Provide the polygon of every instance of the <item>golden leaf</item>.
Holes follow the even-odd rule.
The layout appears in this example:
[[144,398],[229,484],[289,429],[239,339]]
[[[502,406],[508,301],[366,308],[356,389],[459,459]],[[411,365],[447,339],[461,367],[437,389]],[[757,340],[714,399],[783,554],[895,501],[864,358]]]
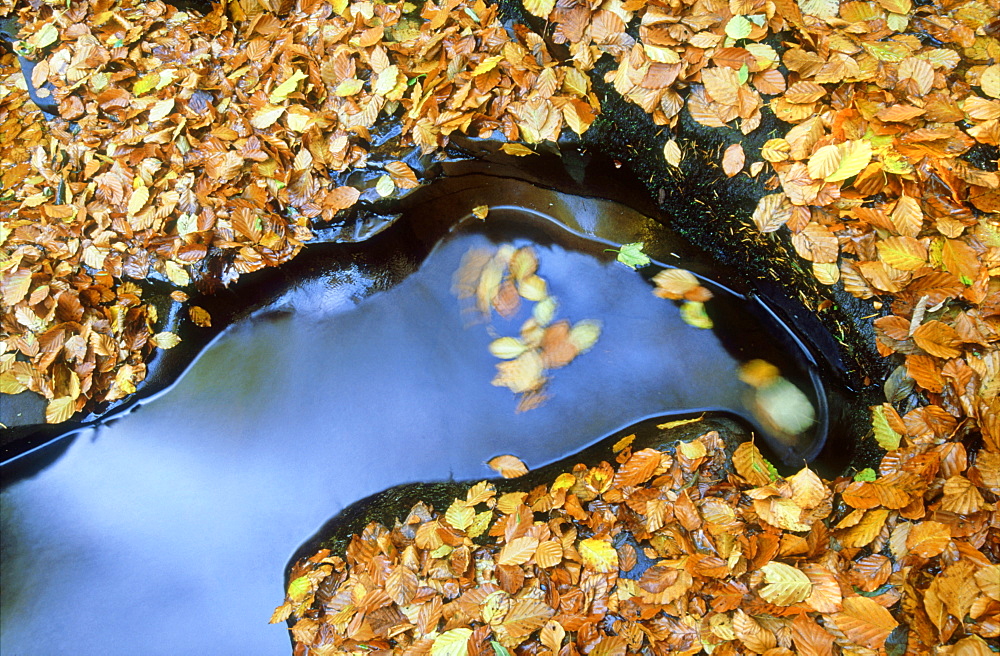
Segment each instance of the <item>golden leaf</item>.
[[522,342],[516,338],[510,337],[501,337],[490,343],[488,348],[493,356],[503,359],[515,359],[527,350],[527,346]]
[[386,578],[385,587],[386,591],[391,599],[401,606],[408,604],[414,598],[419,582],[417,576],[414,572],[404,565],[400,564],[395,566]]
[[505,478],[516,478],[524,475],[528,473],[528,468],[521,460],[512,455],[501,455],[493,458],[487,462],[488,466],[498,472]]
[[561,545],[558,541],[552,540],[548,540],[539,543],[534,556],[536,564],[542,568],[551,568],[561,563],[563,558],[563,550]]
[[927,248],[923,243],[912,237],[904,236],[888,237],[876,243],[881,260],[887,264],[897,269],[910,271],[918,269],[927,263]]
[[618,555],[613,545],[607,540],[595,538],[588,538],[580,541],[577,547],[585,567],[601,573],[609,573],[618,570]]
[[302,80],[308,77],[305,73],[296,70],[283,82],[273,89],[269,96],[269,102],[272,104],[277,104],[285,100],[289,94],[295,92],[298,87],[298,83]]
[[583,353],[591,349],[599,338],[602,330],[600,322],[595,320],[581,320],[574,325],[570,331],[568,337],[569,341],[574,345],[578,353]]
[[555,0],[524,0],[524,6],[525,10],[532,15],[542,19],[546,19],[555,7]]
[[141,185],[134,189],[132,194],[130,197],[127,208],[129,216],[133,216],[139,213],[145,206],[149,198],[149,190],[145,185]]
[[753,442],[744,442],[737,447],[733,454],[732,461],[737,473],[753,486],[761,486],[770,483],[773,477],[769,465]]
[[993,64],[985,68],[981,74],[979,84],[984,94],[990,97],[1000,99],[1000,64]]
[[835,171],[824,178],[826,182],[842,181],[857,175],[866,167],[871,160],[872,152],[871,144],[865,140],[849,141],[840,145],[842,156]]
[[474,632],[469,628],[457,628],[446,631],[435,638],[431,646],[430,652],[431,656],[467,656],[469,652],[468,647],[468,641]]
[[915,343],[922,349],[931,355],[942,358],[954,358],[961,356],[961,351],[958,347],[961,343],[961,339],[954,328],[938,320],[931,320],[922,324],[915,329],[912,336]]
[[181,338],[174,333],[170,332],[160,332],[150,338],[150,341],[157,347],[165,350],[172,348],[181,342]]
[[771,603],[781,606],[788,606],[805,600],[811,594],[813,586],[809,578],[801,570],[780,562],[772,561],[761,567],[767,584],[758,591],[761,597]]
[[664,146],[663,151],[665,161],[670,165],[674,167],[679,167],[683,157],[683,155],[679,145],[674,139],[669,139]]
[[901,235],[912,237],[916,237],[919,233],[923,222],[923,214],[918,201],[914,198],[904,194],[898,200],[895,207],[892,211],[890,217],[893,224]]
[[759,201],[752,215],[752,219],[759,231],[764,233],[776,231],[788,221],[791,216],[792,207],[785,193],[775,193],[763,196]]
[[71,418],[75,411],[75,407],[76,403],[74,398],[67,396],[53,399],[47,404],[45,414],[46,418],[46,422],[52,424],[64,422]]
[[809,159],[807,167],[810,176],[815,179],[823,179],[832,174],[838,169],[842,156],[842,152],[835,143],[821,147]]
[[463,531],[473,524],[475,516],[475,510],[465,500],[455,499],[449,507],[445,514],[445,521],[454,528]]
[[199,306],[191,306],[189,309],[189,316],[193,323],[200,327],[211,327],[211,317],[209,313]]
[[536,550],[539,546],[539,542],[537,538],[532,536],[522,536],[511,540],[504,545],[496,559],[497,565],[521,565],[528,562],[534,555]]
[[827,614],[837,612],[842,609],[842,595],[841,588],[836,575],[824,566],[812,563],[804,563],[799,567],[809,579],[813,586],[810,594],[804,602],[815,611]]
[[839,253],[839,243],[837,237],[826,227],[811,220],[802,231],[792,235],[792,242],[797,253],[803,258],[813,262],[824,263],[836,263]]
[[842,612],[833,614],[831,618],[838,628],[855,644],[872,649],[881,649],[887,637],[898,624],[889,611],[870,598],[861,596],[844,598]]

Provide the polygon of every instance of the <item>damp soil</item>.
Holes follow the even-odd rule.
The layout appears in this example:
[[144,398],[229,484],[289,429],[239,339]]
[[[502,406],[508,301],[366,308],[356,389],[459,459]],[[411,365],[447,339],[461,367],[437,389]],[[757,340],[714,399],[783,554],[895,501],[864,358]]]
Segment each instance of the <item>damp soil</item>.
[[[0,640],[6,653],[200,653],[208,644],[232,653],[288,653],[287,633],[265,622],[282,595],[284,567],[297,548],[338,512],[373,494],[400,484],[484,478],[491,474],[483,462],[500,453],[515,453],[533,469],[561,460],[619,430],[717,409],[747,430],[767,435],[754,420],[751,389],[735,376],[739,365],[752,357],[768,359],[813,402],[820,421],[794,444],[772,440],[776,457],[799,462],[816,454],[833,428],[826,403],[835,396],[823,384],[813,354],[759,302],[706,279],[715,296],[708,306],[717,330],[697,329],[682,322],[677,304],[653,297],[648,277],[614,261],[606,246],[646,238],[655,258],[698,271],[705,263],[687,262],[661,225],[616,204],[546,192],[518,182],[473,177],[443,191],[355,251],[334,244],[301,261],[304,273],[216,339],[173,387],[128,415],[62,438],[3,466],[0,499],[0,554],[3,582]],[[551,375],[544,405],[520,414],[512,392],[490,384],[497,361],[486,348],[496,336],[515,334],[523,316],[487,323],[472,321],[452,292],[452,276],[466,251],[500,243],[534,247],[540,270],[560,304],[556,318],[600,320],[603,332],[595,347]],[[492,206],[486,222],[471,218],[468,205],[478,199]]]

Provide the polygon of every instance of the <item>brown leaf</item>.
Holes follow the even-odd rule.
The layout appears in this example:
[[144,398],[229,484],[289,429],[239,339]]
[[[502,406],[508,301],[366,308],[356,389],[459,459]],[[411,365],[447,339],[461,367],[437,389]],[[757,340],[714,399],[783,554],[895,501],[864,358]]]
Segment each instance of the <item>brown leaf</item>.
[[522,476],[528,472],[528,468],[521,460],[514,456],[510,455],[501,455],[493,458],[487,462],[490,467],[499,473],[505,478],[516,478]]
[[732,177],[739,173],[743,168],[745,163],[745,155],[742,146],[738,143],[733,143],[725,150],[722,161],[722,167],[724,172],[728,177]]

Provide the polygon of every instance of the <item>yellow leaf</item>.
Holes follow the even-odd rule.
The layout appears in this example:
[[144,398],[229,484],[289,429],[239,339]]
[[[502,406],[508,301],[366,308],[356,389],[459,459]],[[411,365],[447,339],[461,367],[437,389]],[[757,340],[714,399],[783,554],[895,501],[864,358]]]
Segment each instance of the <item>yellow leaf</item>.
[[54,399],[47,404],[46,411],[46,422],[51,424],[60,423],[68,420],[75,413],[75,399],[67,396]]
[[288,95],[296,91],[300,81],[308,77],[305,73],[296,70],[283,82],[273,89],[269,97],[270,104],[276,104],[286,100]]
[[570,331],[568,338],[579,353],[585,352],[592,348],[600,336],[601,332],[601,322],[594,320],[583,320],[576,323]]
[[430,650],[431,656],[468,656],[468,641],[473,632],[471,628],[456,628],[445,632],[436,637],[433,642]]
[[925,245],[913,237],[905,236],[893,236],[876,243],[880,258],[883,262],[897,269],[910,271],[918,269],[927,263],[928,252]]
[[128,203],[128,212],[129,216],[133,216],[143,209],[149,198],[149,190],[145,185],[141,185],[133,191]]
[[675,167],[679,167],[683,156],[680,147],[674,139],[669,139],[665,145],[663,151],[666,162],[670,165]]
[[507,154],[520,157],[537,154],[534,150],[522,144],[516,143],[506,143],[501,145],[500,150]]
[[609,573],[618,570],[618,554],[614,547],[609,541],[595,538],[589,538],[580,541],[577,547],[585,567],[601,573]]
[[285,111],[285,107],[281,106],[265,105],[254,112],[250,120],[251,125],[255,128],[260,129],[266,129],[275,123]]
[[866,167],[871,160],[872,152],[871,144],[866,140],[848,141],[842,145],[843,153],[838,166],[834,172],[824,178],[826,182],[832,182],[845,180],[858,174]]
[[172,98],[167,99],[156,102],[150,109],[149,114],[149,122],[157,122],[167,117],[172,111],[176,101]]
[[536,275],[532,275],[518,281],[518,291],[522,297],[528,300],[535,301],[543,301],[547,296],[547,284],[544,279]]
[[364,81],[356,78],[352,78],[342,81],[337,87],[334,92],[335,95],[341,97],[348,97],[356,94],[361,91],[364,85]]
[[472,72],[472,78],[486,73],[494,69],[499,62],[503,61],[504,57],[503,55],[497,55],[487,58],[478,64]]
[[882,648],[888,636],[898,624],[889,611],[875,601],[867,597],[858,596],[843,599],[843,612],[832,614],[832,620],[851,642],[869,649],[878,650]]
[[152,343],[156,346],[162,349],[168,349],[172,348],[181,342],[181,338],[173,332],[160,332],[150,338]]
[[791,148],[790,144],[784,138],[777,138],[769,140],[763,144],[761,151],[761,157],[767,161],[772,163],[776,163],[784,161],[788,159]]
[[457,499],[450,505],[445,514],[445,521],[454,528],[460,530],[465,530],[473,524],[475,517],[475,510],[465,501]]
[[518,339],[511,337],[501,337],[490,343],[489,348],[490,352],[496,357],[507,360],[516,358],[527,350],[527,346]]
[[704,303],[696,301],[685,301],[680,308],[680,314],[683,321],[693,327],[701,329],[712,329],[714,325],[711,319],[706,312]]
[[770,467],[758,449],[753,442],[744,442],[738,446],[733,455],[732,460],[737,473],[754,486],[761,486],[770,483],[773,479]]
[[815,152],[810,158],[808,162],[808,171],[811,178],[818,180],[823,179],[837,171],[839,165],[843,154],[837,145],[831,144],[822,147]]
[[524,8],[531,14],[539,18],[546,19],[555,7],[555,0],[524,0]]
[[184,267],[172,261],[168,261],[164,263],[165,271],[168,279],[176,285],[184,287],[190,283],[190,276]]
[[806,574],[796,568],[783,563],[771,561],[761,568],[767,584],[759,590],[760,596],[768,602],[781,606],[788,606],[805,600],[811,594],[813,586]]
[[516,478],[524,475],[528,473],[528,468],[521,460],[512,455],[501,455],[493,458],[487,462],[488,466],[500,473],[503,478]]
[[993,98],[1000,99],[1000,64],[994,64],[984,69],[980,78],[980,86],[984,94]]

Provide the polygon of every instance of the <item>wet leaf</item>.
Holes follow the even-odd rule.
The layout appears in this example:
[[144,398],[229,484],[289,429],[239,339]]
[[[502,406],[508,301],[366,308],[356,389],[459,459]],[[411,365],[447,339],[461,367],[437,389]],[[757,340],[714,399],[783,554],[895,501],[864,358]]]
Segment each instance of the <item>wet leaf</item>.
[[759,590],[760,596],[769,602],[781,606],[787,606],[806,600],[812,592],[813,585],[805,573],[793,567],[775,560],[764,565],[761,569],[764,574],[767,584]]
[[61,397],[50,400],[47,404],[45,414],[46,422],[52,424],[61,423],[70,419],[75,411],[76,403],[74,397]]
[[776,231],[786,223],[791,216],[791,206],[785,193],[776,193],[763,196],[759,201],[753,213],[752,218],[759,231],[764,233]]
[[640,267],[650,264],[650,258],[643,252],[644,242],[633,243],[623,244],[617,251],[617,261],[618,261],[634,269]]
[[722,167],[725,174],[729,177],[733,177],[742,170],[745,163],[745,155],[742,147],[739,143],[732,144],[725,150],[722,161]]
[[696,328],[708,330],[713,328],[714,324],[706,311],[704,303],[695,301],[685,301],[681,306],[680,311],[680,315],[683,321],[689,325]]
[[287,99],[288,95],[296,91],[301,80],[307,79],[308,76],[303,72],[296,70],[286,79],[280,84],[273,89],[268,98],[269,102],[273,105],[277,104]]
[[872,649],[878,649],[883,646],[888,635],[898,624],[887,610],[871,599],[864,597],[851,597],[843,599],[843,611],[833,615],[833,620],[841,631],[855,644]]
[[733,455],[733,465],[737,473],[751,484],[756,486],[765,485],[777,478],[777,473],[773,466],[764,458],[757,447],[751,442],[744,442],[738,446]]
[[528,472],[528,469],[522,461],[516,457],[511,455],[501,455],[493,458],[487,463],[490,467],[499,473],[505,478],[516,478],[522,476]]
[[683,155],[679,145],[674,139],[669,139],[664,146],[663,150],[664,158],[669,165],[675,167],[679,167],[683,158]]
[[472,629],[466,628],[457,628],[446,631],[438,636],[434,639],[430,649],[431,656],[467,656],[469,652],[468,649],[468,642],[473,633]]
[[181,342],[181,338],[172,332],[160,332],[150,338],[152,343],[159,348],[164,349],[168,349],[172,348]]
[[618,555],[613,545],[607,540],[595,538],[588,538],[580,541],[577,547],[585,567],[601,573],[607,573],[617,571],[618,567]]

